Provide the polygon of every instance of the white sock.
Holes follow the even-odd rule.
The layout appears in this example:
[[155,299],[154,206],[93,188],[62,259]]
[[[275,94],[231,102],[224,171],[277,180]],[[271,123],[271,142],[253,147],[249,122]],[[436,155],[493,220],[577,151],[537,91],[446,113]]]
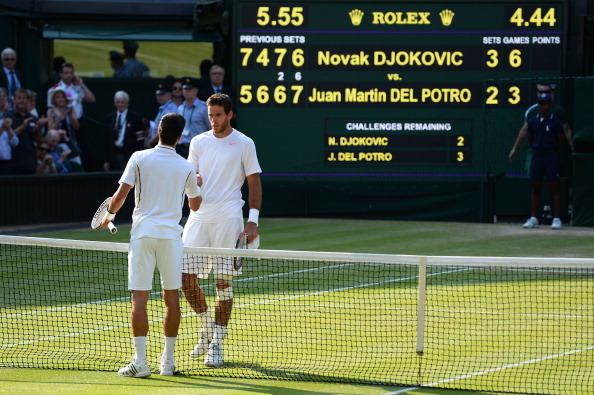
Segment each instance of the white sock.
[[164,350],[162,358],[164,360],[169,360],[173,361],[174,359],[174,350],[177,337],[168,337],[164,336]]
[[143,363],[146,363],[146,343],[147,337],[145,336],[140,336],[136,337],[133,337],[135,352],[134,364],[139,365]]
[[212,329],[214,325],[214,321],[209,311],[207,311],[204,313],[198,314],[201,323],[202,331],[205,331],[211,334],[213,329]]
[[214,331],[213,342],[222,343],[222,342],[227,336],[227,326],[222,326],[214,324]]

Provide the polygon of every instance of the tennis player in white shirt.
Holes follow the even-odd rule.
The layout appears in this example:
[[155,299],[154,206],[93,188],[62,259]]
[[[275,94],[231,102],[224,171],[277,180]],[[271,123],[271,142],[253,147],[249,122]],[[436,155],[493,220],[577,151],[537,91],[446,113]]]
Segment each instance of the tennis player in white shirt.
[[[261,169],[257,158],[255,145],[252,139],[232,128],[230,122],[233,116],[233,103],[226,94],[218,93],[209,97],[206,103],[212,129],[196,136],[191,140],[188,159],[197,173],[197,182],[202,191],[203,198],[199,211],[190,213],[182,237],[185,246],[196,247],[234,248],[240,233],[245,232],[248,236],[248,243],[252,243],[258,236],[258,221],[262,198],[262,190],[260,177]],[[241,269],[235,271],[231,258],[204,258],[197,262],[184,259],[182,281],[182,290],[185,297],[198,316],[201,327],[200,341],[189,355],[197,357],[207,354],[204,361],[205,365],[213,367],[223,366],[223,341],[227,335],[227,329],[233,305],[233,276],[241,274]],[[212,270],[217,294],[214,321],[196,277],[207,278]],[[244,229],[242,208],[244,204],[241,193],[241,188],[247,178],[249,192],[249,217]]]
[[192,212],[197,212],[201,202],[200,190],[196,181],[196,172],[193,166],[175,152],[175,146],[179,141],[185,125],[183,116],[170,112],[161,119],[158,130],[159,144],[154,148],[135,152],[129,160],[119,182],[120,186],[112,197],[107,216],[102,223],[103,229],[114,218],[115,214],[123,205],[131,189],[135,187],[135,207],[132,217],[133,222],[128,257],[128,285],[132,295],[132,305],[131,320],[134,339],[135,357],[133,362],[118,371],[118,375],[130,377],[148,377],[151,372],[146,360],[146,342],[149,326],[147,312],[147,307],[155,266],[159,269],[166,310],[163,323],[164,333],[164,351],[160,368],[160,374],[169,376],[175,374],[174,349],[181,317],[179,299],[182,274],[183,246],[181,238],[182,228],[180,224],[185,195],[188,195],[188,203]]

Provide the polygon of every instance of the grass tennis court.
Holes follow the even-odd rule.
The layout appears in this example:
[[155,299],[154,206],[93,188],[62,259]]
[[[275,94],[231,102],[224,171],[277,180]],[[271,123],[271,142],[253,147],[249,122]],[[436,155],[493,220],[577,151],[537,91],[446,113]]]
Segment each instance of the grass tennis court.
[[[262,219],[263,249],[348,251],[386,253],[461,255],[460,251],[476,251],[464,255],[496,255],[489,252],[506,244],[500,255],[520,251],[548,256],[592,257],[591,239],[594,232],[590,229],[567,228],[561,232],[554,232],[547,229],[523,230],[516,225],[419,223],[413,222],[279,219]],[[389,287],[366,287],[364,279],[359,283],[350,283],[349,297],[337,296],[345,286],[340,277],[332,278],[332,283],[336,283],[336,291],[316,295],[316,289],[311,289],[305,284],[295,289],[294,297],[275,303],[261,303],[275,299],[275,289],[266,289],[265,276],[270,275],[290,281],[291,273],[301,269],[289,267],[260,268],[256,265],[250,265],[252,270],[245,274],[238,286],[237,310],[234,314],[235,335],[228,346],[235,360],[248,360],[255,364],[264,356],[253,352],[247,344],[254,339],[242,338],[253,334],[252,327],[261,324],[270,329],[258,335],[268,341],[273,337],[286,338],[286,331],[295,331],[301,334],[307,328],[282,327],[273,317],[285,311],[300,319],[293,322],[312,322],[304,311],[304,306],[330,306],[340,313],[331,317],[338,327],[310,324],[309,328],[319,337],[325,332],[334,330],[337,343],[355,344],[361,337],[347,330],[337,331],[342,319],[349,321],[360,311],[364,311],[366,319],[374,323],[394,323],[369,313],[380,306],[384,312],[387,306],[382,306],[381,292],[398,292],[398,302],[389,306],[399,318],[403,327],[414,312],[414,300],[416,296],[411,273],[403,272],[400,276],[403,280],[390,283]],[[479,270],[470,280],[474,287],[456,282],[461,272],[446,272],[434,272],[432,289],[437,293],[443,292],[441,305],[434,308],[456,315],[454,322],[480,321],[488,315],[497,315],[496,306],[476,305],[460,306],[459,299],[472,301],[488,287],[488,293],[506,295],[509,280],[502,276],[495,281],[486,281]],[[300,359],[320,365],[320,375],[324,375],[331,368],[336,372],[346,368],[379,371],[393,362],[379,358],[377,365],[361,366],[354,360],[345,359],[346,352],[337,356],[338,351],[330,349],[324,354],[308,355],[308,344],[315,342],[310,337],[298,335],[293,342],[280,345],[285,355],[301,355]],[[501,314],[499,325],[484,335],[486,339],[502,335],[492,350],[487,343],[473,345],[480,354],[495,353],[501,357],[494,366],[482,366],[476,355],[468,355],[466,363],[477,363],[476,373],[485,372],[494,367],[506,366],[505,357],[514,362],[523,346],[505,333],[513,333],[515,329],[506,327],[506,314]],[[313,388],[298,393],[387,393],[400,389],[392,386],[347,386],[339,390],[336,384],[327,384],[335,390],[316,390],[321,383],[306,383],[293,387],[296,383],[264,380],[258,383],[259,391],[273,394],[275,387],[288,385],[278,392],[291,393],[289,388]],[[579,316],[570,313],[577,299],[586,304],[592,293],[581,295],[574,295],[560,311],[549,312],[544,305],[540,312],[549,317],[540,321],[551,328],[557,328],[567,319],[580,320]],[[554,294],[564,280],[562,275],[557,274],[542,278],[533,290],[538,295]],[[394,337],[394,347],[410,343],[414,352],[414,334],[404,331]],[[114,240],[107,232],[78,231],[70,232],[72,238],[82,239],[81,235]],[[583,328],[584,348],[594,343],[592,339],[593,328]],[[228,378],[208,378],[200,376],[192,378],[210,383],[229,382]],[[372,340],[364,338],[365,343],[357,346],[379,354]],[[442,336],[454,338],[464,329],[453,326]],[[315,267],[315,274],[328,281],[328,271],[323,267]],[[120,241],[127,241],[126,228],[122,226],[115,237]],[[501,370],[480,374],[470,380],[497,376]],[[444,379],[456,379],[458,371],[443,372]],[[539,302],[528,298],[516,301],[518,306]],[[66,238],[68,233],[54,232],[43,236]],[[107,380],[121,384],[121,379],[112,372]],[[348,278],[358,277],[344,267],[341,273]],[[542,360],[542,364],[555,364],[561,357]],[[534,333],[547,332],[547,328],[537,326],[531,329]],[[128,328],[118,328],[123,338],[128,339]],[[384,275],[384,281],[395,278],[392,272]],[[582,365],[583,372],[592,371],[593,366]],[[161,332],[156,322],[151,333]],[[533,359],[527,352],[522,362]],[[260,317],[264,322],[251,322],[255,317]],[[580,374],[580,371],[568,371],[567,375]],[[411,360],[409,365],[412,369],[418,361]],[[281,379],[287,373],[274,372]],[[552,331],[551,337],[557,337],[561,333]],[[393,329],[386,325],[385,331],[393,333]],[[267,378],[274,378],[272,372],[266,372]],[[117,301],[124,307],[128,306],[126,301]],[[516,368],[523,369],[530,364],[526,363]],[[101,373],[83,372],[85,376]],[[267,383],[271,383],[271,390],[265,390]],[[127,293],[123,288],[121,295],[124,299]],[[333,271],[331,275],[338,276],[341,272]],[[97,298],[105,297],[98,290]],[[393,374],[407,374],[404,370]],[[592,355],[592,350],[581,351]],[[525,247],[534,244],[534,250]],[[287,371],[296,371],[294,365]],[[585,287],[594,288],[590,282]],[[557,249],[560,254],[551,254]],[[15,369],[1,369],[5,372]],[[239,380],[235,385],[242,386]],[[457,286],[459,292],[453,293]],[[117,299],[120,295],[111,295]]]

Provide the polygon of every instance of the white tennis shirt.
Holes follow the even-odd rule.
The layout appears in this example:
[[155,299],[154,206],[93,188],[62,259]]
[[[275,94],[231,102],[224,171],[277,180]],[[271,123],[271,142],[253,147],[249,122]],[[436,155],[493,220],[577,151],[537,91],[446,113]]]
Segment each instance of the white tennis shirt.
[[237,130],[233,129],[229,135],[223,138],[216,138],[211,130],[195,136],[191,141],[189,151],[188,161],[194,166],[194,170],[201,175],[203,182],[201,187],[202,195],[202,202],[200,208],[197,212],[191,212],[188,221],[192,221],[204,223],[211,223],[232,218],[243,218],[242,208],[244,204],[241,194],[241,188],[247,176],[261,172],[253,140]]
[[133,224],[131,232],[131,240],[143,237],[150,237],[164,239],[180,239],[183,229],[180,224],[185,195],[191,198],[200,195],[200,189],[197,185],[196,178],[196,173],[192,165],[175,152],[174,148],[163,145],[158,145],[154,148],[135,152],[131,157],[119,181],[134,187],[135,201],[135,208],[132,216]]

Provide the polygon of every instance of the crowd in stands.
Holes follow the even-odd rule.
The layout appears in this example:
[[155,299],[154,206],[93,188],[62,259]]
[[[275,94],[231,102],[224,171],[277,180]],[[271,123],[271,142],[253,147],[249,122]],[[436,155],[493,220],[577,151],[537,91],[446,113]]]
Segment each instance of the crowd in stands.
[[[17,69],[17,52],[10,48],[5,48],[1,53],[3,69],[0,73],[0,175],[45,174],[75,173],[84,171],[84,154],[79,145],[85,103],[94,103],[97,99],[81,77],[75,75],[74,66],[62,57],[55,57],[53,64],[55,74],[49,77],[58,83],[48,88],[46,108],[38,108],[37,93],[27,88],[27,79]],[[223,85],[225,71],[223,67],[205,59],[200,66],[200,78],[168,76],[164,81],[156,85],[155,96],[159,107],[156,115],[141,114],[129,108],[131,99],[125,90],[118,90],[113,98],[115,111],[106,114],[104,121],[104,147],[93,147],[103,155],[103,171],[122,171],[129,158],[135,151],[154,147],[158,140],[157,127],[161,118],[168,113],[180,113],[187,121],[177,152],[185,158],[191,138],[210,129],[205,100],[211,95],[218,92],[226,93],[233,99],[231,88]],[[133,41],[123,41],[123,52],[109,51],[109,58],[116,78],[150,77],[150,71],[146,64],[135,58],[139,45]]]

